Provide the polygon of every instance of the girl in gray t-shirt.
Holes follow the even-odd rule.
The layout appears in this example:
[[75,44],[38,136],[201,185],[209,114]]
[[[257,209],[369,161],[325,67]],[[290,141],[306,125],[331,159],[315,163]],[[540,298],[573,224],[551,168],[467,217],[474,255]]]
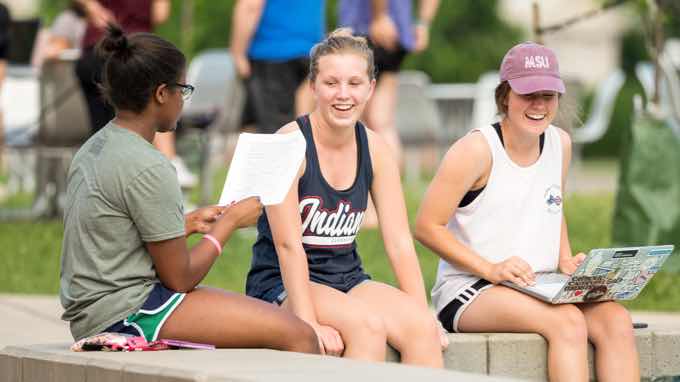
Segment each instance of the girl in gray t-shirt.
[[[116,110],[115,118],[85,143],[75,156],[69,171],[61,266],[60,295],[64,310],[63,319],[69,321],[74,339],[80,339],[106,331],[137,334],[151,340],[166,338],[212,344],[218,347],[262,347],[292,351],[319,353],[318,343],[312,328],[293,315],[275,306],[238,294],[215,289],[197,287],[222,251],[222,245],[237,228],[254,224],[262,209],[258,199],[250,198],[227,207],[206,207],[184,216],[180,189],[173,165],[151,145],[156,132],[174,131],[185,99],[192,94],[193,86],[185,84],[186,59],[174,45],[152,34],[140,33],[127,36],[117,27],[110,26],[108,34],[96,48],[105,62],[102,88],[104,97]],[[203,239],[191,249],[187,248],[186,237],[195,232],[204,233]]]

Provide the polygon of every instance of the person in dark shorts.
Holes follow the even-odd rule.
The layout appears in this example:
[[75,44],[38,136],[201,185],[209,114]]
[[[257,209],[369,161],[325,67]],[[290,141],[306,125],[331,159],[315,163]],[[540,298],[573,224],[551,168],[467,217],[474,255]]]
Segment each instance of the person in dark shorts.
[[258,132],[265,133],[272,133],[295,117],[309,112],[313,107],[313,101],[307,81],[309,62],[307,55],[312,46],[323,38],[325,17],[324,12],[325,1],[291,0],[261,0],[257,1],[239,0],[234,7],[230,49],[238,74],[245,82]]
[[[2,84],[4,81],[9,50],[10,32],[10,27],[11,19],[10,14],[8,8],[4,4],[0,3],[0,89],[2,88]],[[2,132],[1,125],[0,127],[0,133]]]
[[[70,323],[71,332],[76,340],[104,332],[128,333],[143,336],[148,340],[173,339],[212,344],[218,347],[263,347],[283,350],[318,353],[318,343],[313,329],[288,311],[246,296],[216,289],[197,287],[222,252],[223,245],[237,228],[254,224],[261,211],[261,205],[256,198],[249,198],[226,207],[205,207],[184,216],[181,190],[170,161],[151,145],[155,134],[175,130],[184,102],[193,93],[193,87],[186,83],[186,58],[174,45],[150,33],[137,33],[127,36],[117,27],[111,26],[107,36],[100,42],[96,51],[105,66],[102,75],[103,94],[115,110],[115,118],[87,140],[76,154],[69,169],[65,211],[60,283],[60,296],[64,311],[62,318]],[[187,249],[187,237],[193,233],[204,233],[203,238],[191,249]]]
[[98,41],[104,36],[107,25],[113,23],[120,26],[126,33],[143,32],[150,32],[155,21],[162,21],[163,19],[153,15],[153,3],[160,0],[75,0],[85,12],[88,22],[82,41],[82,55],[76,63],[76,74],[79,80],[88,108],[93,134],[107,124],[114,116],[113,107],[106,102],[102,96],[99,87],[103,65],[96,55],[94,48]]
[[[439,0],[420,0],[419,5],[419,13],[417,21],[413,19],[412,0],[339,0],[338,17],[340,26],[350,27],[355,35],[367,36],[374,51],[377,74],[377,83],[375,91],[367,106],[362,119],[366,121],[369,127],[384,138],[401,168],[403,166],[402,149],[399,133],[396,126],[396,116],[398,81],[398,73],[402,63],[409,52],[420,52],[426,49],[429,43],[429,26],[438,8]],[[378,225],[375,211],[369,199],[369,209],[365,215],[364,228],[374,228]]]
[[[0,95],[6,74],[6,69],[9,50],[9,33],[11,18],[8,8],[4,4],[0,3]],[[3,111],[0,106],[0,167],[4,165],[3,161],[4,155],[2,148],[3,146],[4,148],[5,134]],[[0,186],[0,192],[4,191]]]
[[[375,83],[372,53],[364,38],[351,36],[350,31],[341,29],[332,33],[311,50],[310,85],[317,101],[313,112],[285,125],[278,133],[302,134],[307,142],[305,159],[287,196],[281,204],[268,206],[258,222],[258,238],[253,247],[253,257],[246,284],[246,294],[284,307],[311,325],[316,331],[322,350],[327,354],[374,361],[384,361],[387,342],[400,352],[402,362],[424,366],[443,367],[441,347],[446,341],[428,309],[422,276],[409,230],[398,170],[381,138],[366,128],[358,120],[374,88]],[[366,209],[369,193],[373,196],[381,223],[385,247],[401,289],[371,280],[363,269],[355,240]]]
[[[94,53],[94,46],[102,36],[106,27],[110,23],[114,23],[122,28],[126,33],[141,32],[150,32],[154,26],[163,23],[169,16],[171,7],[170,0],[75,0],[83,9],[87,16],[88,24],[82,42],[82,54],[76,65],[76,73],[86,100],[90,118],[91,130],[93,134],[110,121],[113,116],[113,108],[102,98],[99,86],[101,82],[101,72],[103,64]],[[176,152],[174,131],[162,134],[157,134],[153,144],[169,159],[175,168],[180,184],[183,188],[190,188],[198,185],[198,177],[192,173],[183,160]]]
[[435,16],[440,0],[419,0],[418,16],[414,19],[412,9],[412,0],[339,0],[338,17],[340,26],[351,28],[356,35],[367,36],[374,50],[377,75],[377,83],[375,92],[366,108],[364,117],[371,129],[382,135],[400,163],[402,159],[402,149],[395,121],[398,83],[397,75],[403,61],[409,52],[420,52],[426,49],[429,44],[429,26]]

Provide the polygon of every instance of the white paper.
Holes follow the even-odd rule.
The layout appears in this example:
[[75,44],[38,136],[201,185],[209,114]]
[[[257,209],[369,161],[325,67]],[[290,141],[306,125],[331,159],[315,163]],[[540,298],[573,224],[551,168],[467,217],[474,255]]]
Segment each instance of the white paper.
[[290,189],[293,181],[305,156],[306,144],[304,137],[298,129],[297,131],[285,134],[258,134],[244,133],[240,134],[218,205],[224,205],[253,196],[258,196],[263,205],[272,205],[281,203]]

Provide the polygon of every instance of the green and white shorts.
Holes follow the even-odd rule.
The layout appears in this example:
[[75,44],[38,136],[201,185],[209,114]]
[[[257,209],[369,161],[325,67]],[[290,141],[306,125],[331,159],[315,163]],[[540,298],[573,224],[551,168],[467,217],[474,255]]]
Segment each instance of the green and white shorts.
[[169,289],[159,283],[154,286],[149,296],[140,309],[126,318],[115,323],[102,332],[108,332],[130,334],[136,336],[142,336],[148,341],[155,341],[163,325],[180,303],[186,295],[186,293],[179,293]]

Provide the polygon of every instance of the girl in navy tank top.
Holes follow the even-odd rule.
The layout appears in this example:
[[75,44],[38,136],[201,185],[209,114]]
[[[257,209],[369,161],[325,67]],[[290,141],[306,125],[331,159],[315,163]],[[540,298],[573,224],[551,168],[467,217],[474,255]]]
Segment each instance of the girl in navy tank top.
[[[364,39],[351,36],[347,30],[338,30],[312,49],[310,67],[310,84],[316,99],[316,108],[312,113],[284,126],[278,133],[302,132],[307,142],[306,156],[290,191],[282,204],[267,207],[258,224],[258,239],[254,246],[252,264],[247,280],[246,291],[248,295],[279,304],[311,325],[317,334],[321,348],[326,354],[384,362],[387,342],[400,351],[402,362],[433,367],[442,367],[441,345],[445,340],[428,308],[422,277],[408,225],[397,165],[390,157],[389,149],[383,141],[357,121],[375,87],[373,56]],[[362,267],[355,240],[365,212],[369,192],[375,202],[387,253],[401,289],[371,280]]]

